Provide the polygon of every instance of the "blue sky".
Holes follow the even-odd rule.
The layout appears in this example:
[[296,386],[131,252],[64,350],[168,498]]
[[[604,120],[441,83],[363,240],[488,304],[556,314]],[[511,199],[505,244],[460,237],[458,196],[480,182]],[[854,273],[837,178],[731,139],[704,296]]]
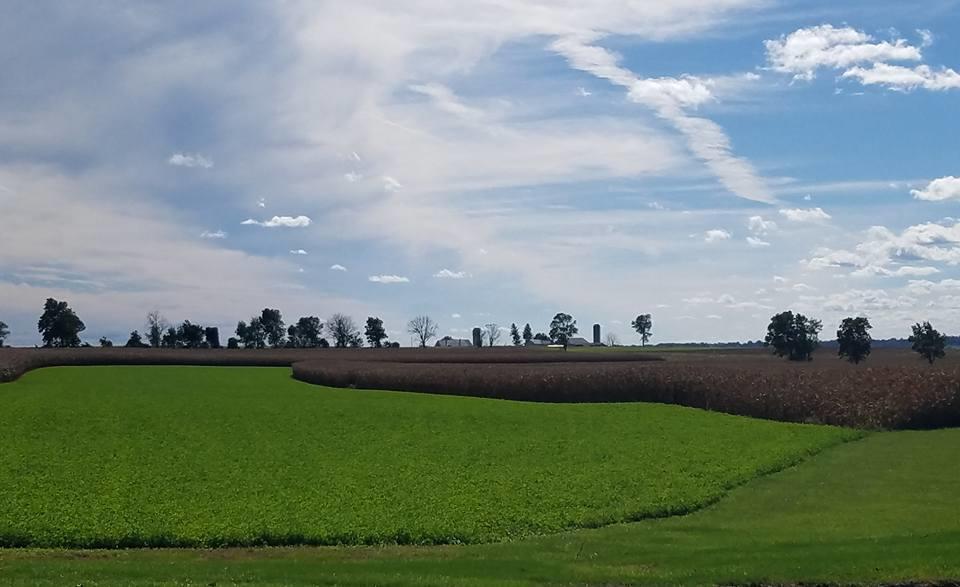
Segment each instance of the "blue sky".
[[478,0],[472,2],[359,0],[352,2],[101,2],[95,6],[39,1],[7,9],[0,25],[0,250],[0,319],[10,324],[13,344],[36,344],[36,319],[46,296],[67,299],[85,321],[90,342],[104,335],[122,342],[150,310],[226,329],[267,306],[280,308],[288,320],[304,315],[381,315],[393,339],[409,343],[404,324],[417,313],[432,314],[445,334],[464,336],[474,325],[528,323],[541,331],[558,310],[573,314],[584,333],[594,321],[631,343],[629,320],[641,312],[653,314],[655,341],[760,339],[771,314],[789,308],[822,318],[828,337],[845,315],[868,315],[876,336],[904,336],[914,321],[929,319],[948,333],[960,330],[960,211],[960,115],[960,2],[787,2],[742,0],[612,1]]

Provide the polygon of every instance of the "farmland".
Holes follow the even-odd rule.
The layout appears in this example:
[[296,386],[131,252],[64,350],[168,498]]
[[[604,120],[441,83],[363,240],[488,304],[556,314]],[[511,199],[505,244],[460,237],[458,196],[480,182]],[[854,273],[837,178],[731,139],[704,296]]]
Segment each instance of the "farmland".
[[760,421],[676,407],[645,404],[567,405],[505,402],[478,399],[322,388],[291,380],[287,368],[87,367],[46,369],[29,373],[16,383],[0,386],[0,445],[0,490],[6,507],[0,512],[0,543],[6,546],[94,547],[485,542],[692,511],[719,499],[726,491],[763,473],[780,469],[824,448],[859,436],[848,430]]

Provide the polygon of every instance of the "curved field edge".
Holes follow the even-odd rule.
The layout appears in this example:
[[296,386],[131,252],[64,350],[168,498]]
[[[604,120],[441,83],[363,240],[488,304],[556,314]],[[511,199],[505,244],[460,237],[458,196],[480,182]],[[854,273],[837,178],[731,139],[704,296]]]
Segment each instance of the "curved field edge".
[[0,544],[10,547],[46,546],[103,548],[279,545],[483,543],[692,512],[721,498],[728,490],[760,475],[794,464],[819,450],[862,435],[857,431],[761,421],[670,406],[639,404],[562,405],[524,403],[388,392],[324,389],[290,380],[285,369],[172,367],[91,367],[44,369],[2,389],[0,488],[8,507],[0,512]]
[[719,503],[690,515],[576,531],[512,542],[471,546],[297,547],[256,549],[84,551],[42,550],[0,550],[0,577],[14,585],[96,584],[101,585],[210,584],[315,585],[521,586],[554,585],[955,585],[960,577],[960,523],[956,487],[960,482],[955,456],[960,446],[960,430],[878,433],[819,454],[794,467],[738,487]]

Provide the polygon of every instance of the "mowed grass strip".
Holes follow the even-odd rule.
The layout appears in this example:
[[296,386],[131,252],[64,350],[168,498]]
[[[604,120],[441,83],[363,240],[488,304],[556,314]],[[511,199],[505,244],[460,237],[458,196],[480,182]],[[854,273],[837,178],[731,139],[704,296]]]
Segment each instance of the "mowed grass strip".
[[692,511],[721,497],[728,489],[766,472],[783,468],[820,449],[857,436],[857,431],[754,420],[672,406],[640,404],[533,404],[469,398],[323,388],[293,381],[287,368],[147,367],[71,367],[37,370],[0,389],[0,546],[66,547],[207,546],[286,544],[462,543],[491,541]]

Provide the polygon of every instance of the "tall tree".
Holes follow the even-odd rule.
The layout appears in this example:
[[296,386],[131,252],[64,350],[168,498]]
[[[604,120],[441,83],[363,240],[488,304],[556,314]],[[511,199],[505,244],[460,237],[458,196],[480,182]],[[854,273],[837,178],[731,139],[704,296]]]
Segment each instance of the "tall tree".
[[650,314],[639,314],[631,323],[631,325],[640,337],[642,347],[646,344],[652,335],[652,318]]
[[161,340],[161,346],[164,348],[178,348],[182,346],[182,344],[179,338],[177,329],[172,327],[168,327]]
[[161,346],[162,338],[165,331],[169,326],[167,320],[162,316],[158,310],[154,310],[147,314],[147,337],[151,347],[157,348]]
[[820,320],[810,319],[801,314],[795,314],[791,311],[785,311],[772,317],[764,342],[764,346],[772,346],[776,355],[782,357],[787,356],[789,360],[796,361],[812,360],[812,353],[819,345],[818,335],[822,326]]
[[426,347],[429,340],[436,336],[438,329],[438,325],[427,315],[420,315],[415,317],[408,322],[408,332],[419,338],[419,347]]
[[850,362],[856,364],[868,357],[871,351],[871,344],[872,340],[868,331],[873,328],[866,317],[848,317],[843,320],[837,332],[838,350],[838,356],[846,359]]
[[240,321],[237,326],[235,333],[246,349],[261,349],[266,347],[266,335],[260,317],[255,317],[251,319],[249,326],[246,322]]
[[562,344],[565,351],[568,345],[569,339],[573,336],[578,333],[578,329],[576,325],[576,321],[569,314],[563,313],[557,313],[554,317],[550,324],[549,338],[556,344]]
[[510,332],[511,339],[514,346],[521,346],[522,342],[523,342],[517,326],[515,323],[511,323]]
[[312,316],[307,317],[300,317],[296,324],[292,324],[288,329],[288,345],[295,348],[315,348],[320,346],[321,337],[323,325],[318,317]]
[[38,322],[38,330],[41,334],[45,347],[76,347],[81,345],[79,333],[85,330],[85,325],[68,305],[66,301],[61,302],[49,297],[45,303],[43,313]]
[[133,330],[130,334],[129,338],[124,347],[133,348],[142,348],[150,345],[145,344],[138,330]]
[[273,348],[277,348],[284,345],[285,327],[280,310],[276,309],[265,308],[262,311],[260,318],[261,325],[265,334],[267,343]]
[[6,323],[0,321],[0,347],[1,349],[4,345],[6,338],[9,336],[10,332]]
[[529,343],[534,337],[531,327],[528,322],[524,327],[522,334],[522,337],[525,343]]
[[933,328],[929,321],[912,325],[912,334],[908,339],[912,344],[912,350],[918,353],[931,364],[937,359],[945,356],[945,352],[946,336]]
[[359,331],[352,318],[344,314],[336,313],[328,319],[326,326],[327,330],[334,342],[335,348],[345,348],[356,345],[357,340],[361,340]]
[[382,319],[375,317],[368,317],[366,321],[365,332],[366,339],[371,347],[378,348],[382,348],[383,341],[388,337],[384,328]]
[[607,346],[612,347],[619,346],[619,339],[617,335],[613,333],[608,333],[605,338]]
[[192,324],[189,320],[185,320],[177,329],[177,340],[180,346],[187,348],[199,348],[203,347],[204,341],[204,328],[200,325],[196,324]]
[[484,337],[487,341],[489,346],[491,347],[496,345],[500,338],[502,333],[499,328],[499,325],[495,323],[489,323],[484,325]]

